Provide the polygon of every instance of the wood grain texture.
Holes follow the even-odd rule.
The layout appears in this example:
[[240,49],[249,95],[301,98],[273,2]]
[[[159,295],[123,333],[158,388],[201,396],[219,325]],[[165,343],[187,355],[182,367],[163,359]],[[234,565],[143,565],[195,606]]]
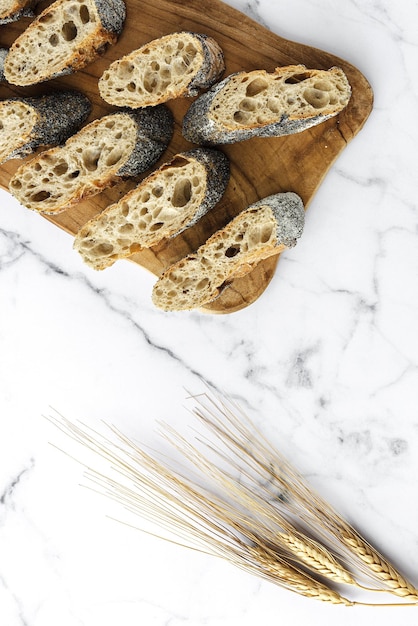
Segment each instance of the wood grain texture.
[[[127,0],[127,17],[123,33],[115,46],[108,48],[102,57],[78,73],[28,88],[0,85],[0,95],[2,99],[16,95],[35,95],[52,91],[58,88],[75,88],[84,92],[94,105],[89,121],[115,110],[99,98],[97,86],[98,79],[111,62],[155,38],[180,30],[188,30],[207,34],[215,38],[224,50],[227,74],[243,70],[265,69],[271,73],[277,66],[302,63],[309,68],[328,69],[333,66],[343,67],[352,88],[352,96],[348,106],[340,115],[304,132],[287,137],[273,138],[256,138],[221,148],[231,161],[231,179],[222,201],[194,227],[175,238],[132,256],[131,260],[158,276],[167,266],[195,249],[239,212],[258,199],[282,191],[292,191],[298,193],[307,207],[330,167],[345,147],[362,128],[373,107],[373,92],[365,77],[351,64],[324,51],[283,39],[236,10],[217,0]],[[278,259],[279,255],[260,262],[250,274],[233,282],[216,301],[205,307],[208,313],[229,313],[241,309],[255,301],[264,291],[274,274]],[[72,235],[89,219],[117,200],[150,172],[123,183],[58,215],[46,218]],[[182,98],[168,103],[175,120],[175,131],[171,145],[155,167],[168,160],[178,152],[194,147],[181,136],[182,119],[192,100]],[[8,47],[31,21],[24,19],[16,23],[0,27],[0,47]],[[21,162],[13,159],[0,167],[0,185],[7,190],[9,180]]]

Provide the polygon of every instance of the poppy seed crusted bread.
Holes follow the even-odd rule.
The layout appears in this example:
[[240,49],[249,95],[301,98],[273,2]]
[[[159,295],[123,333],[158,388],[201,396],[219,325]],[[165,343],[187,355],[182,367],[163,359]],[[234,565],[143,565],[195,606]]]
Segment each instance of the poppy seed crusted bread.
[[98,84],[100,95],[107,102],[113,105],[135,108],[159,104],[174,98],[197,95],[200,89],[207,89],[220,78],[225,69],[223,52],[215,40],[205,35],[188,32],[181,32],[171,34],[152,41],[111,64],[101,77]]
[[127,177],[136,175],[151,167],[161,156],[171,139],[173,131],[173,119],[171,113],[163,104],[158,107],[149,108],[134,112],[129,110],[110,114],[92,122],[68,139],[64,145],[45,151],[20,167],[10,181],[9,190],[24,207],[47,214],[57,214],[85,198],[96,194]]
[[33,8],[40,0],[2,0],[0,10],[0,25],[4,25],[18,20],[22,17],[30,17],[34,15]]
[[345,108],[351,96],[351,89],[343,70],[335,67],[328,70],[312,70],[300,65],[277,68],[271,75],[263,70],[236,73],[229,76],[202,95],[191,105],[183,120],[183,134],[186,139],[194,143],[210,145],[232,143],[256,137],[270,137],[287,135],[300,132],[318,124],[337,114]]
[[171,161],[163,165],[117,202],[109,207],[82,227],[75,237],[74,247],[92,269],[101,270],[112,265],[117,259],[126,258],[144,248],[149,248],[166,238],[173,237],[196,223],[205,213],[216,205],[225,191],[229,178],[229,161],[220,151],[207,149],[196,149],[176,155]]
[[223,228],[210,237],[195,253],[188,256],[169,267],[161,276],[154,286],[152,296],[153,302],[157,307],[167,311],[187,310],[201,307],[217,298],[223,290],[228,287],[233,279],[246,275],[262,260],[295,245],[303,230],[305,213],[302,201],[297,194],[290,192],[276,194],[265,198],[253,204],[243,211]]
[[126,12],[124,0],[57,0],[39,15],[13,43],[5,60],[4,71],[7,81],[12,84],[23,86],[34,84],[79,70],[95,59],[110,44],[114,44],[122,30]]
[[90,113],[91,105],[87,97],[77,91],[67,91],[65,92],[57,92],[37,98],[16,98],[0,101],[0,164],[12,158],[23,158],[36,151],[39,147],[60,145],[79,129]]
[[0,48],[0,83],[5,81],[4,70],[4,65],[5,59],[8,53],[8,49],[6,48]]

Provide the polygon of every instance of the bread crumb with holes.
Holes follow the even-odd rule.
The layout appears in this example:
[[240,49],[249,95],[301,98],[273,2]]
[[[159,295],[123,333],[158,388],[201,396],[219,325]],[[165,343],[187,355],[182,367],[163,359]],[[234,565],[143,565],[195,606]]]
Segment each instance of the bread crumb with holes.
[[252,270],[260,261],[295,245],[303,230],[305,213],[302,201],[298,195],[292,192],[276,194],[265,198],[253,204],[243,211],[228,224],[209,238],[195,253],[187,256],[171,266],[163,273],[154,286],[152,294],[153,303],[159,308],[168,311],[178,311],[199,308],[216,299],[231,283],[233,279],[244,276]]
[[22,86],[31,85],[79,70],[91,62],[110,45],[115,43],[122,30],[125,18],[126,8],[123,0],[56,0],[35,19],[12,44],[5,60],[4,73],[7,81],[12,84]]
[[143,249],[156,245],[164,239],[175,236],[191,227],[219,202],[226,189],[229,178],[229,162],[226,156],[218,150],[197,148],[177,155],[145,179],[135,188],[82,227],[75,237],[74,246],[88,265],[94,269],[101,270],[112,265],[118,259],[125,258]]
[[197,95],[200,89],[206,89],[219,80],[225,69],[223,52],[214,39],[202,34],[187,32],[179,32],[170,34],[150,42],[120,59],[113,62],[100,78],[98,84],[100,96],[110,104],[117,106],[128,106],[132,108],[151,106],[176,98]]
[[67,140],[64,145],[45,151],[20,167],[10,181],[9,190],[24,207],[46,214],[59,213],[85,198],[90,197],[115,184],[126,177],[134,176],[153,166],[162,155],[171,139],[173,131],[173,120],[171,112],[163,104],[156,108],[149,108],[136,111],[117,112],[93,121]]
[[198,98],[190,107],[183,120],[183,137],[192,142],[206,145],[234,143],[256,137],[268,137],[288,135],[304,131],[340,113],[347,105],[351,96],[351,89],[343,70],[335,67],[328,70],[312,70],[300,65],[276,68],[275,72],[270,74],[263,70],[236,73],[227,77]]

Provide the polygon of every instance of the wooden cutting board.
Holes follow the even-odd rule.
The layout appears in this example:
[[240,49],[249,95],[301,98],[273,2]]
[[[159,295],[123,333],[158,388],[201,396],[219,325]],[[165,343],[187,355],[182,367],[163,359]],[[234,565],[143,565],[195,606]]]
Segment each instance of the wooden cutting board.
[[[352,87],[352,96],[348,106],[340,115],[312,129],[289,137],[273,138],[258,138],[221,148],[231,161],[231,179],[223,200],[194,227],[175,238],[131,257],[132,261],[158,275],[169,265],[195,249],[239,212],[258,199],[280,191],[293,191],[300,195],[307,207],[329,168],[351,139],[360,131],[372,109],[373,95],[369,83],[357,69],[345,61],[323,51],[281,38],[238,11],[217,0],[126,0],[127,16],[123,32],[115,46],[109,48],[101,58],[78,73],[28,88],[0,86],[0,99],[18,95],[35,95],[52,91],[57,88],[75,88],[84,92],[94,105],[89,121],[115,110],[98,97],[97,80],[112,61],[153,39],[175,31],[186,30],[207,34],[215,38],[225,51],[226,75],[241,70],[265,69],[271,72],[276,66],[302,63],[309,68],[327,69],[335,65],[342,67]],[[256,300],[263,292],[274,275],[279,256],[277,255],[262,262],[247,276],[235,280],[216,301],[204,308],[209,313],[229,313],[242,309]],[[46,218],[72,235],[89,219],[117,200],[150,171],[141,177],[121,184],[58,215]],[[170,146],[156,167],[180,151],[194,147],[181,136],[181,122],[192,100],[184,98],[167,103],[175,117],[175,133]],[[31,21],[25,18],[16,23],[0,27],[0,47],[8,47]],[[0,185],[7,190],[9,180],[21,162],[13,159],[0,167]]]

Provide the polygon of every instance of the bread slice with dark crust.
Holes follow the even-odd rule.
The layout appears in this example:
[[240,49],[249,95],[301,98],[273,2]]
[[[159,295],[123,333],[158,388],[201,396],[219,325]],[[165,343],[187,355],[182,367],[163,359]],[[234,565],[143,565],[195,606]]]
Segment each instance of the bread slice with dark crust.
[[265,198],[253,204],[243,211],[223,228],[210,237],[195,253],[188,256],[169,267],[161,276],[154,286],[152,296],[153,302],[157,307],[167,311],[175,311],[199,308],[217,298],[231,283],[233,279],[246,275],[262,260],[295,245],[303,230],[305,213],[302,201],[297,194],[289,192],[276,194]]
[[159,104],[174,98],[198,95],[200,89],[206,89],[219,80],[225,69],[223,52],[215,40],[207,35],[189,32],[179,32],[170,34],[150,42],[120,59],[113,62],[100,78],[98,85],[101,97],[107,102],[113,105],[135,108]]
[[93,121],[67,140],[64,145],[45,151],[20,167],[10,181],[9,190],[23,206],[42,213],[51,214],[59,213],[82,200],[94,195],[128,177],[134,176],[150,168],[162,155],[171,139],[173,131],[173,120],[171,112],[163,104],[158,107],[148,108],[135,111],[128,110],[114,113]]
[[191,142],[205,145],[234,143],[256,137],[268,137],[288,135],[304,131],[336,115],[344,109],[348,103],[351,95],[351,88],[342,69],[334,67],[328,70],[307,69],[303,64],[278,68],[270,74],[263,70],[236,73],[229,76],[202,95],[191,105],[183,120],[183,136]]
[[0,11],[0,25],[4,25],[18,20],[23,17],[32,17],[34,14],[33,9],[40,0],[2,0]]
[[33,21],[13,43],[5,60],[4,71],[6,79],[9,83],[21,86],[31,85],[79,70],[91,62],[111,44],[115,43],[122,30],[125,18],[126,8],[123,0],[56,0]]
[[35,152],[39,147],[54,146],[62,144],[72,135],[78,131],[89,115],[91,110],[91,104],[87,97],[76,91],[67,91],[48,94],[40,97],[26,98],[13,98],[0,101],[0,164],[10,159],[17,158],[23,158]]
[[229,178],[229,161],[223,153],[217,150],[201,148],[177,154],[170,162],[163,165],[117,202],[106,209],[99,215],[85,224],[76,235],[74,246],[88,265],[94,269],[101,270],[112,265],[117,259],[125,258],[143,249],[156,245],[164,239],[174,237],[195,224],[198,220],[218,203],[225,191]]

